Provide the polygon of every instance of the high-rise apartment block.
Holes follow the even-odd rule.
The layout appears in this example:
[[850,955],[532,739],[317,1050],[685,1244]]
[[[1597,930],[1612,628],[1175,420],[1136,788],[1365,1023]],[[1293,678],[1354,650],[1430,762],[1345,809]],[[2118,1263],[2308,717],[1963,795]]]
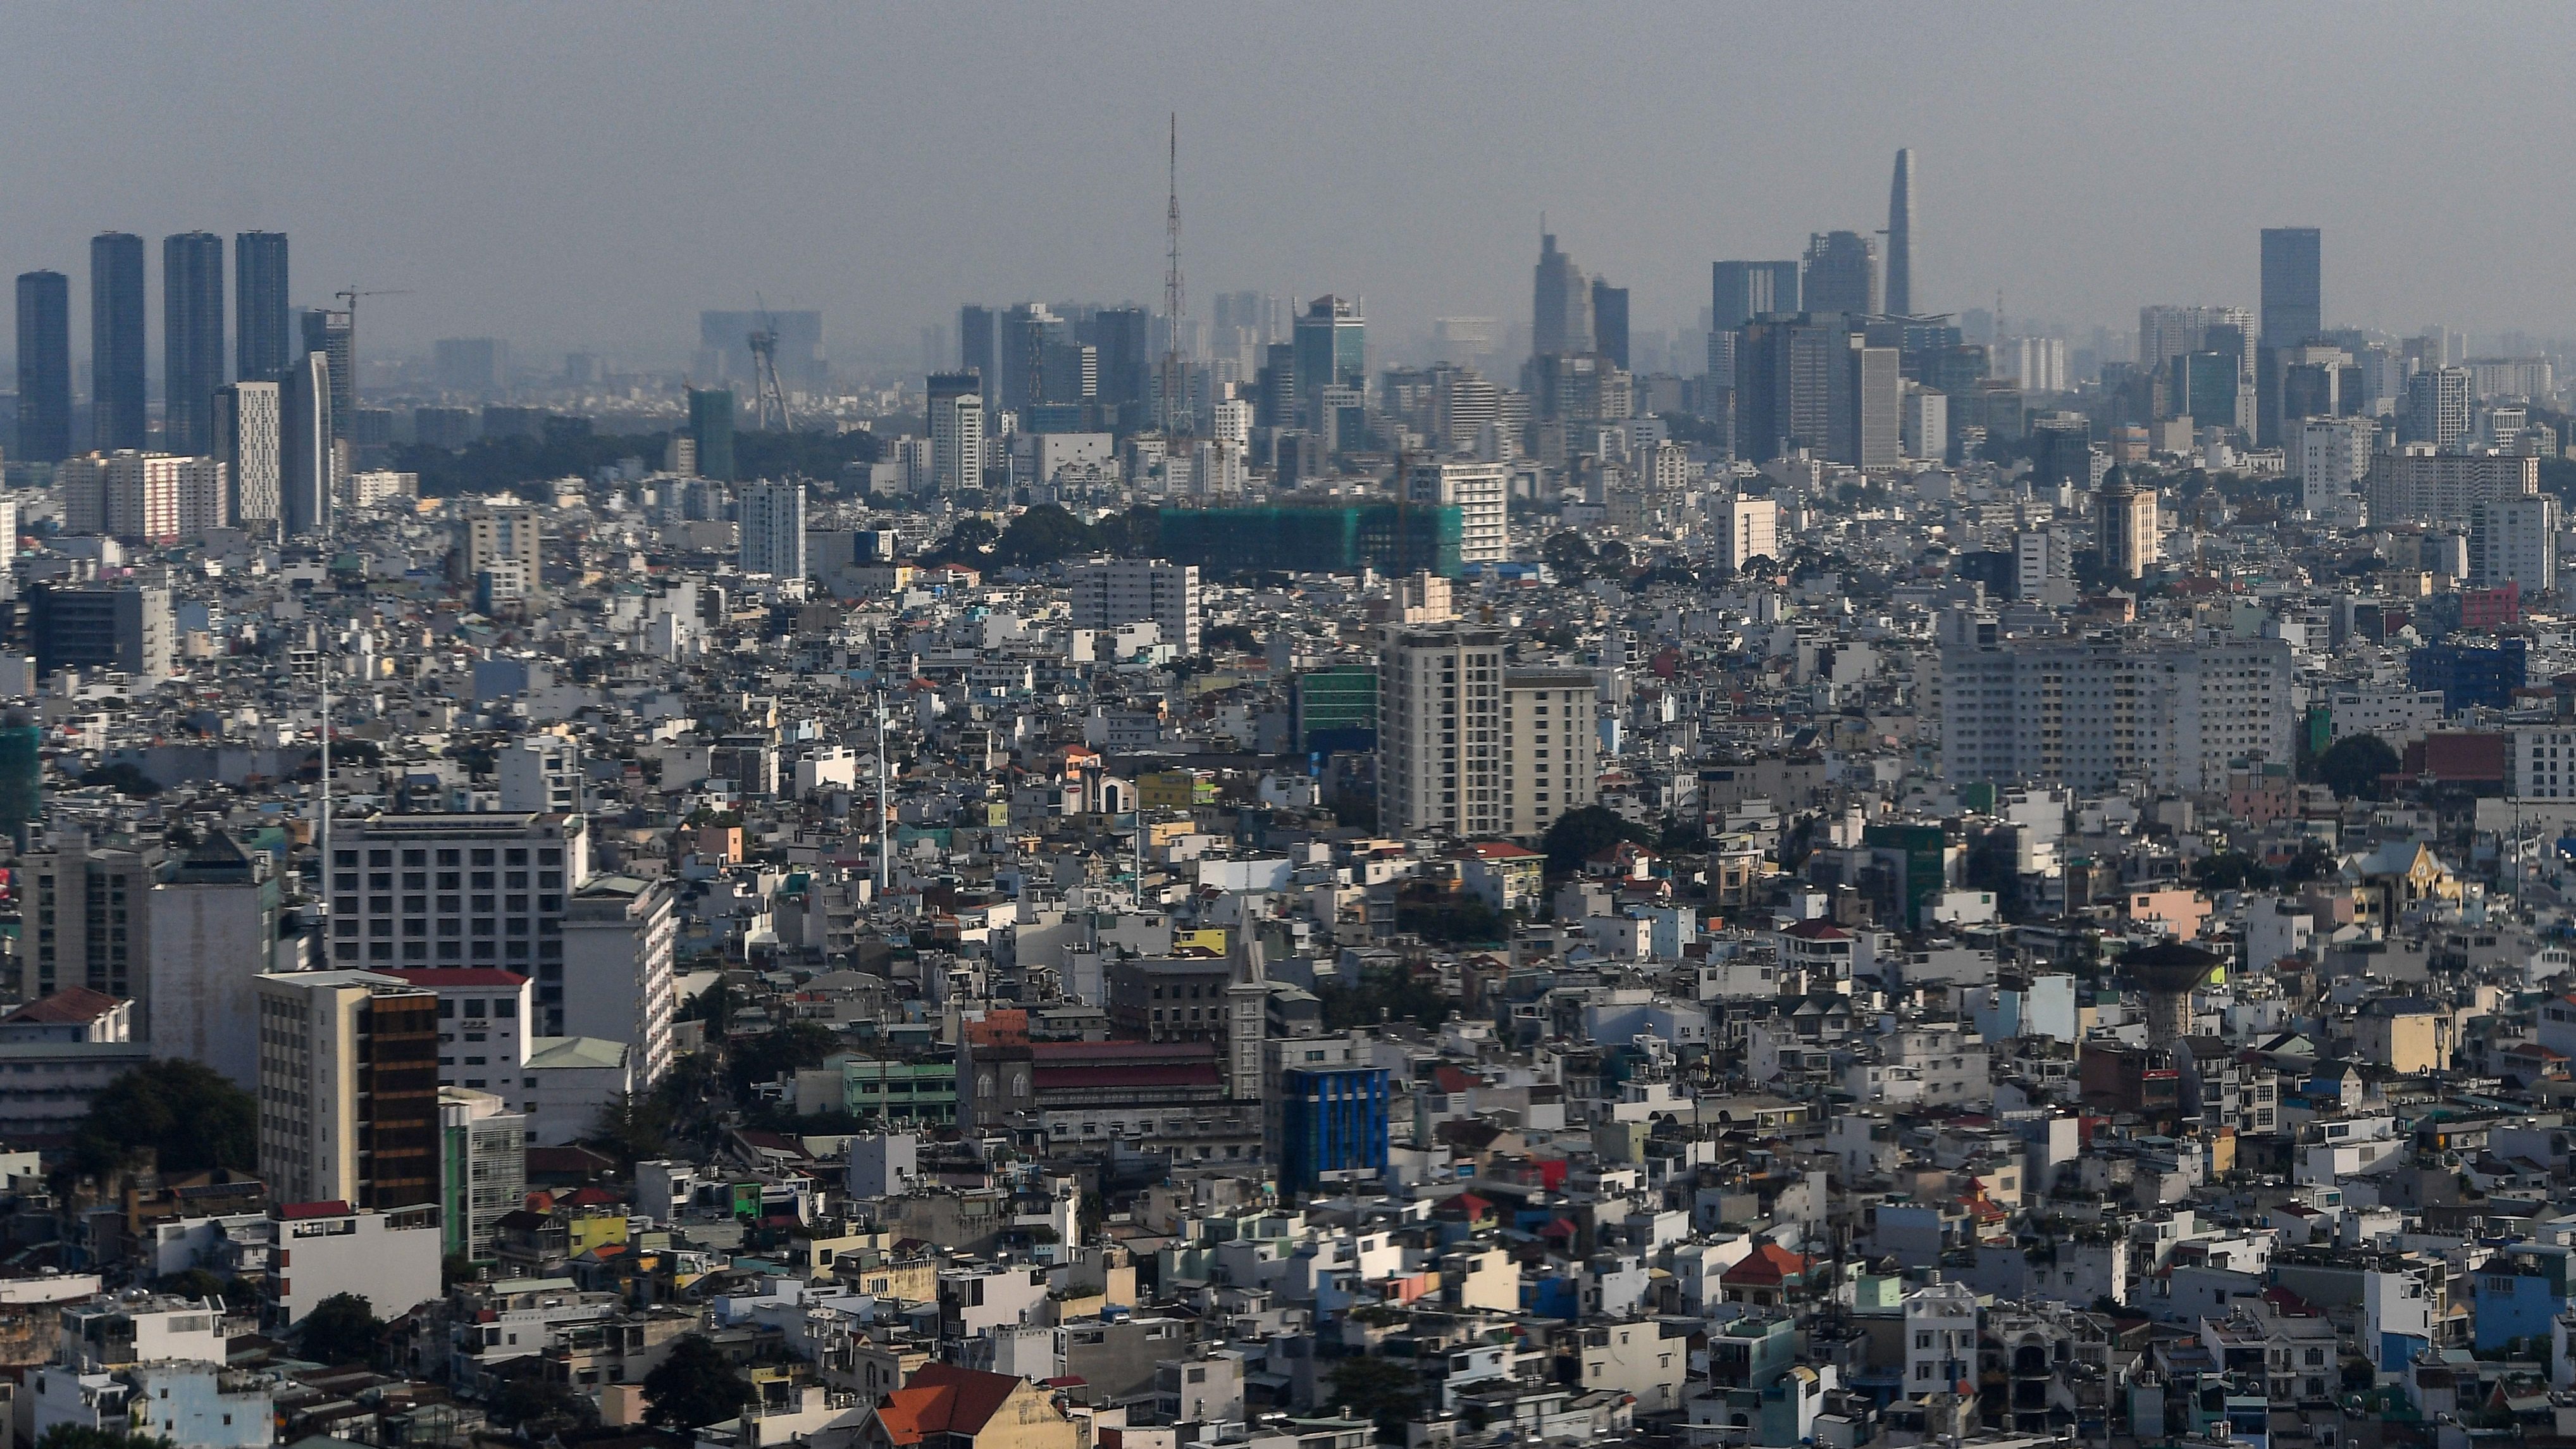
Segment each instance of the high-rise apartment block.
[[1394,833],[1432,832],[1468,836],[1537,836],[1561,813],[1593,803],[1597,783],[1593,677],[1582,670],[1506,668],[1502,632],[1476,629],[1390,630],[1380,647],[1378,746],[1381,826]]
[[16,283],[18,395],[18,446],[13,456],[29,461],[55,462],[72,452],[72,400],[67,277],[56,271],[36,271],[20,274]]
[[320,970],[260,976],[255,983],[260,1051],[259,1172],[275,1198],[289,1203],[336,1202],[378,1211],[439,1201],[439,998],[398,978],[364,971]]
[[1113,629],[1126,624],[1152,622],[1163,642],[1170,644],[1183,656],[1195,656],[1201,649],[1201,588],[1198,566],[1177,565],[1158,560],[1106,559],[1073,566],[1067,573],[1073,625],[1082,629]]
[[953,498],[962,491],[981,487],[987,442],[985,385],[974,371],[932,374],[929,380],[927,425],[930,437],[931,469],[930,488]]
[[1779,559],[1780,555],[1777,533],[1778,503],[1775,498],[1734,495],[1713,495],[1706,505],[1714,544],[1713,558],[1730,570],[1739,570],[1753,558]]
[[2469,516],[2469,583],[2477,589],[2495,589],[2509,582],[2517,584],[2525,597],[2556,589],[2561,506],[2555,495],[2534,493],[2498,496],[2472,503]]
[[278,382],[245,380],[220,388],[214,398],[214,456],[226,467],[232,490],[230,510],[232,523],[262,538],[274,538],[280,525],[283,498],[281,386]]
[[488,601],[523,601],[541,596],[543,585],[544,517],[540,510],[532,506],[485,502],[470,507],[462,520],[455,550],[455,563],[460,581],[471,585]]
[[803,580],[806,575],[805,533],[807,501],[803,482],[758,481],[741,485],[736,497],[739,532],[738,561],[743,573],[765,575],[786,580]]
[[2309,418],[2300,424],[2298,447],[2288,460],[2301,484],[2301,506],[2313,513],[2324,513],[2338,500],[2357,491],[2366,479],[2379,430],[2377,420],[2366,417]]
[[2418,372],[2408,379],[2403,407],[2399,415],[2399,442],[2428,444],[2437,452],[2461,451],[2472,435],[2475,395],[2472,371],[2465,367],[2441,367]]
[[168,236],[164,244],[165,396],[164,447],[175,454],[202,455],[214,452],[214,392],[227,381],[224,245],[221,236],[203,231]]
[[2294,751],[2293,653],[2281,640],[2207,641],[2071,636],[2007,637],[1993,616],[1962,608],[1945,615],[1940,642],[1942,761],[1944,778],[1964,783],[2061,783],[2091,791],[2134,779],[2153,789],[2193,792],[2224,787],[2231,765],[2248,759],[2288,763]]
[[2098,545],[2104,570],[2114,579],[2138,580],[2159,560],[2161,539],[2156,488],[2121,477],[2107,478],[2097,495],[2099,512]]
[[1462,566],[1498,565],[1509,561],[1507,469],[1502,463],[1453,461],[1416,463],[1409,473],[1408,499],[1415,503],[1454,505],[1460,509],[1461,531],[1459,559]]
[[2366,483],[2370,521],[2375,525],[2420,523],[2462,528],[2469,523],[2472,508],[2479,502],[2538,493],[2541,484],[2538,458],[2498,454],[2465,455],[2435,452],[2430,444],[2413,443],[2373,455]]
[[674,956],[678,927],[674,889],[669,882],[607,873],[591,877],[571,896],[563,922],[563,1035],[626,1044],[641,1085],[659,1081],[673,1061]]
[[103,232],[91,243],[92,445],[100,451],[148,447],[145,346],[146,314],[144,241],[139,235]]
[[280,525],[286,538],[323,537],[329,532],[337,492],[339,453],[333,430],[331,365],[325,353],[310,352],[291,365],[280,386]]
[[339,967],[501,966],[536,981],[536,1010],[545,1035],[561,1035],[564,1007],[562,926],[568,897],[589,876],[587,838],[580,816],[495,811],[481,814],[379,814],[336,828],[330,846],[330,960]]

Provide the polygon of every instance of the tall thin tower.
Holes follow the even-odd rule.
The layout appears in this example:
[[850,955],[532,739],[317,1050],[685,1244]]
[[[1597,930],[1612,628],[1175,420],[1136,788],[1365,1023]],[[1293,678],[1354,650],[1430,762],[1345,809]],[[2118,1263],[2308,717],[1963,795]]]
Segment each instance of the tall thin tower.
[[[1181,220],[1177,197],[1177,112],[1171,114],[1168,148],[1167,263],[1164,303],[1167,327],[1167,344],[1160,383],[1161,421],[1167,440],[1176,440],[1188,434],[1187,395],[1183,374],[1185,364],[1182,326],[1185,301],[1180,257]],[[1167,457],[1172,451],[1171,442],[1167,441]]]
[[1912,149],[1904,147],[1896,153],[1890,193],[1884,305],[1888,315],[1912,316],[1916,308],[1911,285],[1911,237],[1915,216],[1915,188]]

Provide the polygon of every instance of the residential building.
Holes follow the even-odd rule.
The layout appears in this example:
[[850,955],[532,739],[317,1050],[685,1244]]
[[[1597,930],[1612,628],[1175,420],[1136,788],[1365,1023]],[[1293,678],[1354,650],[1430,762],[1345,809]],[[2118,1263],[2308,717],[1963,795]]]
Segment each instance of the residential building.
[[1184,657],[1197,655],[1201,648],[1201,616],[1200,571],[1197,565],[1167,563],[1163,560],[1097,559],[1067,570],[1073,623],[1077,629],[1112,629],[1132,623],[1153,623],[1161,639]]
[[259,1171],[278,1201],[298,1203],[333,1203],[377,1210],[436,1204],[439,1198],[439,995],[391,976],[360,971],[322,970],[264,975],[255,980],[260,1042]]
[[1506,467],[1499,462],[1416,462],[1409,475],[1408,496],[1411,502],[1456,506],[1460,517],[1459,561],[1463,568],[1509,562]]
[[806,576],[805,534],[806,524],[806,500],[804,483],[756,481],[741,485],[736,496],[739,534],[738,561],[743,573],[767,575],[786,580],[803,580]]
[[546,1035],[564,1035],[563,925],[567,900],[589,877],[589,851],[581,817],[543,813],[494,812],[477,814],[377,814],[338,826],[331,840],[330,901],[330,962],[337,967],[499,967],[532,977],[536,984],[536,1013]]

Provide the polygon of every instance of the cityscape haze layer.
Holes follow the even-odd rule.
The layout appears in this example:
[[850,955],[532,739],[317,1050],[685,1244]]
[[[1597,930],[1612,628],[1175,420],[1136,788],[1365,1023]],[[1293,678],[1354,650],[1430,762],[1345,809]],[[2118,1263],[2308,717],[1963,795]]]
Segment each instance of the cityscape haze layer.
[[2576,1412],[2576,348],[2563,266],[2564,14],[2516,7],[504,7],[18,12],[6,61],[15,359],[0,418],[0,1449],[2565,1449]]

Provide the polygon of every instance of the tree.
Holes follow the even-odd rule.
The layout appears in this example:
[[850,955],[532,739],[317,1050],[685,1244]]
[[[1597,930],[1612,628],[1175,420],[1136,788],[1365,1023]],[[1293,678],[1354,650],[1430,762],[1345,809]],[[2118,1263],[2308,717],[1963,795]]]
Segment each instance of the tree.
[[643,1385],[648,1423],[658,1426],[691,1429],[737,1417],[754,1392],[749,1379],[704,1336],[693,1334],[677,1339],[665,1360],[646,1375]]
[[2357,734],[2340,739],[2318,758],[2318,775],[2340,798],[2381,799],[2381,777],[2398,771],[2403,763],[2395,750],[2375,735]]
[[1398,1432],[1420,1412],[1422,1401],[1421,1384],[1415,1371],[1391,1360],[1366,1356],[1339,1359],[1329,1376],[1334,1402],[1355,1414],[1372,1420],[1383,1433]]
[[957,520],[944,543],[928,557],[932,562],[957,562],[980,568],[992,561],[989,551],[1001,536],[993,524],[984,518],[970,515]]
[[2198,862],[2193,873],[2196,883],[2210,890],[2245,889],[2266,889],[2276,883],[2276,874],[2255,858],[2239,852],[2227,851],[2213,854]]
[[384,1329],[366,1296],[344,1292],[321,1300],[297,1329],[298,1347],[302,1357],[331,1366],[372,1361]]
[[1561,582],[1574,582],[1586,577],[1596,560],[1595,548],[1580,532],[1568,530],[1549,536],[1543,543],[1541,549],[1542,560]]
[[172,1449],[173,1440],[145,1433],[119,1432],[70,1423],[57,1423],[37,1440],[37,1449]]
[[844,1048],[840,1037],[829,1028],[813,1021],[797,1021],[732,1045],[728,1052],[729,1075],[738,1096],[746,1093],[752,1084],[779,1079],[797,1070],[820,1068],[828,1057]]
[[82,786],[112,788],[129,798],[148,799],[161,794],[162,786],[145,774],[141,768],[129,762],[118,762],[90,769],[81,776],[79,782]]
[[1043,504],[1026,509],[1003,530],[991,553],[994,562],[1025,567],[1037,567],[1075,555],[1096,552],[1102,545],[1098,532],[1055,504]]
[[508,1379],[491,1401],[488,1414],[497,1421],[519,1427],[529,1439],[538,1439],[564,1429],[584,1427],[598,1419],[598,1407],[590,1398],[566,1384],[553,1383],[534,1370]]
[[223,1076],[197,1062],[177,1058],[151,1061],[113,1080],[95,1099],[76,1132],[73,1157],[77,1170],[95,1177],[126,1166],[146,1154],[164,1174],[216,1169],[253,1170],[257,1164],[257,1102]]
[[1549,828],[1542,840],[1542,848],[1547,857],[1547,872],[1553,876],[1566,876],[1580,871],[1586,861],[1623,840],[1651,847],[1656,842],[1654,833],[1636,825],[1606,807],[1594,805],[1563,813]]

